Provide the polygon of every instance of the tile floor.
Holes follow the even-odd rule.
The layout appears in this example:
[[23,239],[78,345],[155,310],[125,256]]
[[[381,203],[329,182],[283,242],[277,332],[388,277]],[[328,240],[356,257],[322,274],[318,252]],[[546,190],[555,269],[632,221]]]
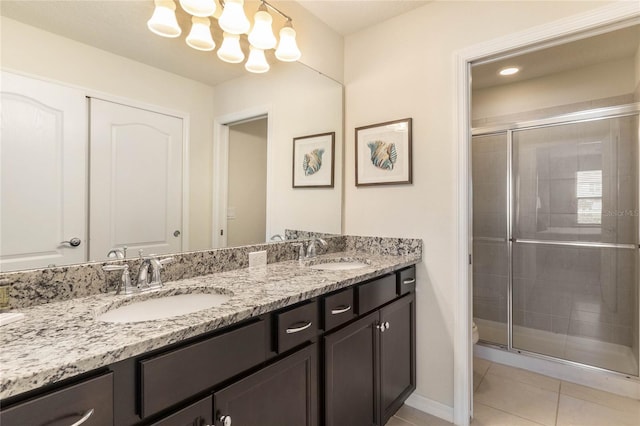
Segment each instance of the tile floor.
[[[474,357],[474,418],[472,426],[605,426],[640,426],[640,401],[623,397],[523,370],[491,362]],[[451,425],[450,423],[405,405],[395,415],[385,426],[436,426]]]

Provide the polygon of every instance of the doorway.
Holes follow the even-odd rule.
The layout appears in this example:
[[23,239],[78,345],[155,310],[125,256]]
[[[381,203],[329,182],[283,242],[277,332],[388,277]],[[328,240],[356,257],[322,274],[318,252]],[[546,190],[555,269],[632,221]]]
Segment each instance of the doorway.
[[263,117],[229,125],[227,209],[226,221],[227,227],[227,245],[234,246],[257,244],[265,242],[266,233],[267,173],[267,118]]
[[[559,43],[559,39],[575,39],[585,37],[586,32],[603,32],[633,24],[638,18],[637,6],[626,3],[619,3],[601,7],[596,13],[587,13],[573,16],[551,23],[469,47],[456,53],[456,131],[458,143],[458,217],[457,272],[459,286],[456,305],[456,325],[454,335],[454,424],[468,425],[473,412],[472,405],[472,360],[474,349],[471,339],[472,333],[472,270],[471,209],[471,110],[471,64],[475,62],[519,52],[535,50]],[[590,383],[603,389],[630,394],[640,391],[639,382],[608,375],[604,378],[602,372],[582,368],[578,371],[566,369],[564,378],[581,381],[584,385]],[[550,369],[549,365],[536,360],[532,365]],[[512,357],[503,357],[501,361],[508,364],[512,362]]]

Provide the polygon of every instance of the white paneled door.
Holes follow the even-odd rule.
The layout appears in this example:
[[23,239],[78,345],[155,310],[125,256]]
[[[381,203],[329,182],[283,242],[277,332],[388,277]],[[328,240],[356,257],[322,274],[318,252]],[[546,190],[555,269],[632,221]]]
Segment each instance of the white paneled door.
[[87,248],[86,239],[86,171],[87,101],[83,92],[67,87],[2,71],[1,77],[0,178],[0,271],[7,271],[81,262],[85,260]]
[[90,259],[103,259],[111,249],[128,246],[128,255],[137,255],[139,249],[143,250],[145,255],[177,252],[182,250],[182,168],[183,120],[179,118],[111,102],[90,98]]

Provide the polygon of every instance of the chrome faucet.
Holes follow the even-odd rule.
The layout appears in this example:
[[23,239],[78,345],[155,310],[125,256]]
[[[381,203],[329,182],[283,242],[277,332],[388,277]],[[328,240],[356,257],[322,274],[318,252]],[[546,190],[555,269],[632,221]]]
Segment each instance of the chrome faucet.
[[174,260],[173,256],[161,259],[155,258],[150,258],[150,265],[152,269],[151,280],[149,284],[150,288],[162,288],[161,274],[161,270],[165,264],[172,263]]
[[280,234],[274,234],[270,239],[270,241],[283,241],[285,240],[283,236]]
[[142,258],[141,256],[141,261],[140,266],[138,272],[136,284],[139,290],[144,290],[149,288],[149,268],[151,264],[150,258]]
[[319,244],[323,247],[327,247],[327,243],[324,239],[317,237],[313,239],[312,238],[307,247],[307,251],[306,256],[308,258],[316,257],[317,255],[316,242],[321,243]]

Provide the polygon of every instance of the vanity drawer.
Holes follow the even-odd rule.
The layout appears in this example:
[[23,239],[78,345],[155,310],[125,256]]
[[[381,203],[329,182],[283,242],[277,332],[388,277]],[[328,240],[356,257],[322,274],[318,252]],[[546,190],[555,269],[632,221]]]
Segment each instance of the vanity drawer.
[[356,298],[358,311],[356,312],[360,315],[367,313],[392,300],[396,297],[396,274],[390,274],[356,287]]
[[5,426],[10,426],[68,424],[75,424],[85,417],[84,426],[93,426],[113,425],[113,372],[81,382],[24,402],[0,411],[0,425]]
[[317,303],[314,299],[314,301],[300,305],[294,308],[275,314],[276,331],[276,344],[277,352],[281,353],[286,351],[305,342],[313,340],[317,336],[318,328],[318,312]]
[[261,320],[257,322],[182,348],[144,360],[139,361],[141,414],[143,418],[156,413],[238,374],[265,361],[267,346],[267,321]]
[[347,322],[355,317],[354,298],[353,288],[348,288],[323,298],[323,316],[324,332],[328,331],[338,326]]
[[400,270],[397,274],[397,292],[399,296],[403,295],[415,290],[416,285],[416,281],[415,266],[413,266]]

